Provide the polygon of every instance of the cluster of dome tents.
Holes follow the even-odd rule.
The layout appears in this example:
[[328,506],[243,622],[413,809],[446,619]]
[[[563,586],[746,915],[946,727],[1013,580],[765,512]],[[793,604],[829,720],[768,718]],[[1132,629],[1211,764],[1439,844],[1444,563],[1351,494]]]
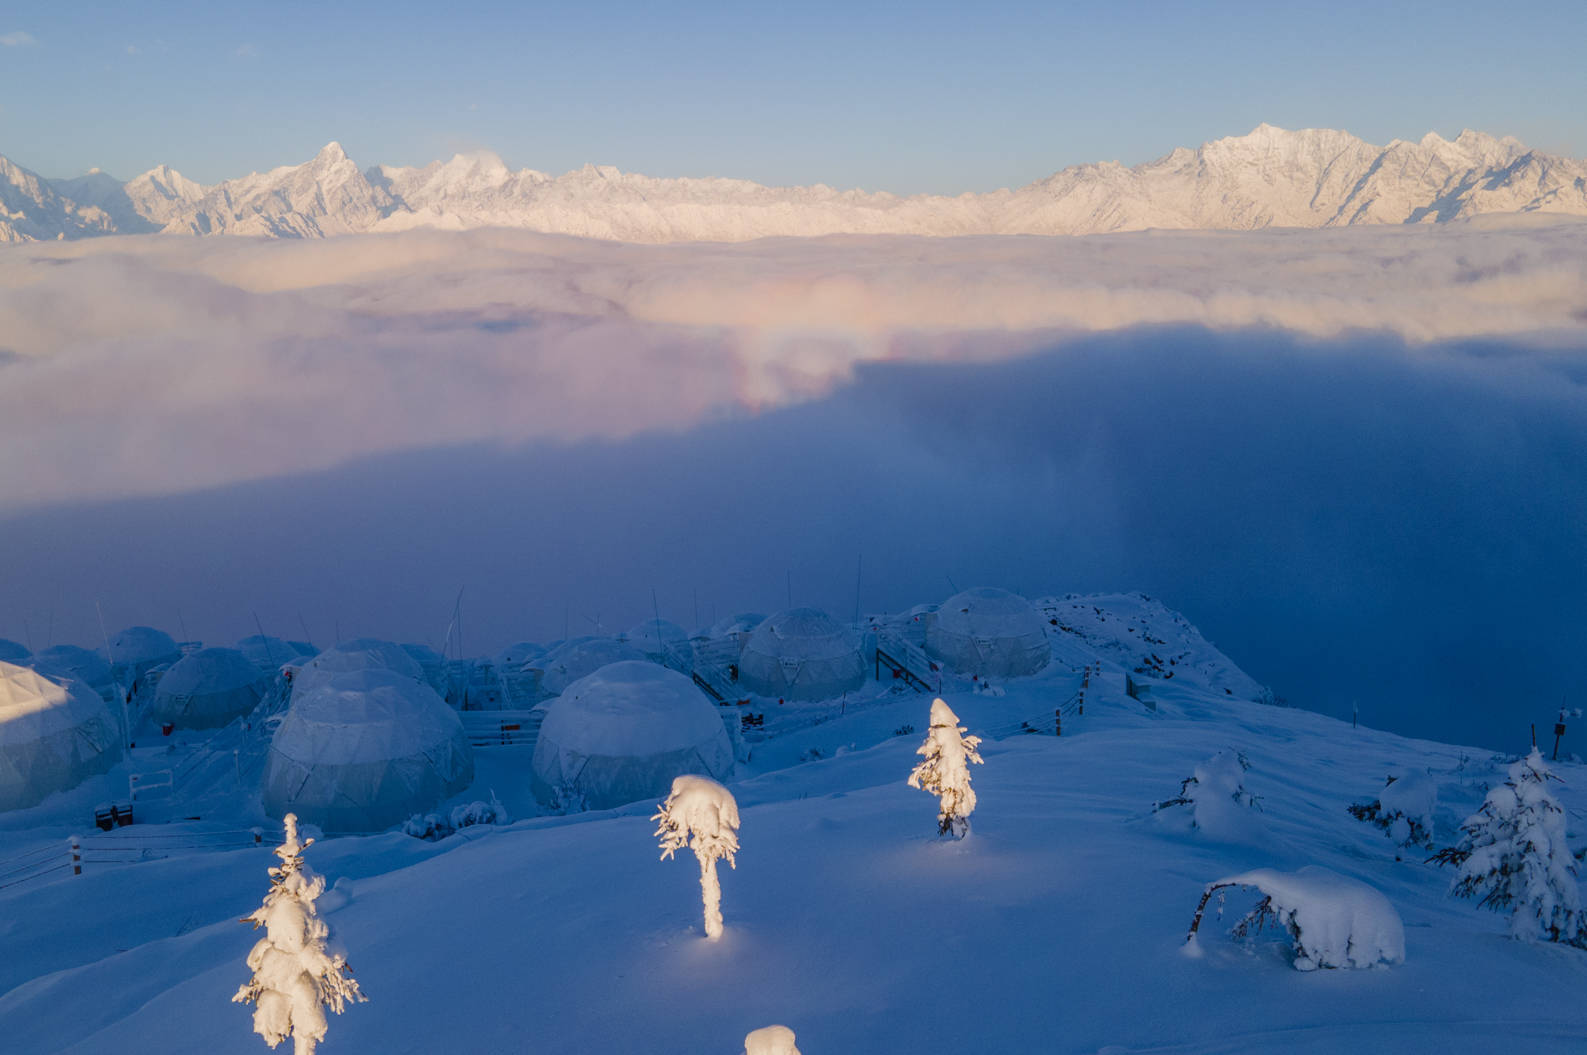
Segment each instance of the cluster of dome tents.
[[[652,618],[620,636],[572,638],[548,649],[527,641],[511,645],[489,660],[448,661],[431,648],[362,638],[318,651],[306,643],[254,635],[227,649],[184,645],[149,627],[132,627],[109,641],[107,652],[58,645],[35,654],[17,643],[0,640],[0,811],[28,807],[114,767],[135,735],[223,729],[235,722],[268,736],[260,777],[262,807],[277,817],[289,811],[332,832],[383,831],[466,790],[474,781],[474,756],[460,711],[530,705],[540,723],[526,781],[538,801],[557,808],[605,808],[666,794],[673,778],[687,772],[728,780],[734,768],[738,713],[712,702],[724,683],[738,696],[783,701],[830,701],[864,689],[871,675],[877,621],[858,631],[816,608],[792,608],[767,617],[747,614],[727,618],[692,636],[675,623]],[[885,630],[908,638],[937,664],[966,676],[1007,677],[1035,674],[1050,660],[1045,619],[1024,599],[1001,590],[973,589],[891,620]]]

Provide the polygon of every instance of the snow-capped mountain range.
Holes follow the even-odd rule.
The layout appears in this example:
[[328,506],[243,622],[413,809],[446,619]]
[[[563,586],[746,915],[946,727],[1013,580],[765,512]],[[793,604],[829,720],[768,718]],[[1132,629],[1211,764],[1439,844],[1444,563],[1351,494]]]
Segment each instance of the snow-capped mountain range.
[[1112,162],[1074,166],[1018,189],[950,197],[836,190],[823,185],[783,188],[724,178],[658,179],[593,164],[558,177],[528,169],[513,172],[492,152],[460,155],[422,167],[375,166],[362,171],[334,141],[308,162],[204,186],[163,165],[123,183],[99,171],[71,179],[47,180],[0,155],[0,242],[70,239],[116,233],[234,234],[273,237],[313,237],[429,226],[448,230],[498,226],[635,242],[738,241],[761,237],[848,234],[978,235],[983,234],[1085,234],[1148,229],[1246,229],[1438,222],[1490,213],[1548,212],[1587,216],[1587,162],[1532,151],[1516,140],[1467,131],[1451,142],[1431,132],[1418,142],[1396,140],[1381,148],[1336,129],[1286,130],[1263,124],[1246,136],[1223,138],[1131,168]]

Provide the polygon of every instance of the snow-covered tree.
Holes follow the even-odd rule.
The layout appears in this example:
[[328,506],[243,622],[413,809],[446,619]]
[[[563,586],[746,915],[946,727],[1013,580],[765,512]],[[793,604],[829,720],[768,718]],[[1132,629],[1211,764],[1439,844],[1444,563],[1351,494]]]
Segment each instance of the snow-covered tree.
[[1437,784],[1424,772],[1406,772],[1388,776],[1385,786],[1377,799],[1355,803],[1347,807],[1352,816],[1382,828],[1391,840],[1400,845],[1430,847],[1433,839],[1433,817],[1437,804]]
[[795,1045],[796,1036],[793,1030],[781,1025],[773,1025],[754,1030],[745,1037],[744,1055],[800,1055],[799,1049]]
[[1453,896],[1478,899],[1478,904],[1496,911],[1510,910],[1512,935],[1530,941],[1540,933],[1549,941],[1582,945],[1587,943],[1574,859],[1566,842],[1565,813],[1546,785],[1554,777],[1535,746],[1529,755],[1509,766],[1507,782],[1490,790],[1482,806],[1463,823],[1461,841],[1433,856],[1440,864],[1457,864],[1459,871],[1450,888]]
[[726,787],[704,776],[684,775],[674,779],[669,796],[651,819],[659,822],[655,835],[659,837],[662,861],[672,857],[677,849],[692,848],[700,867],[705,931],[709,940],[720,937],[724,925],[720,907],[721,892],[715,863],[724,857],[736,870],[735,855],[739,848],[737,832],[740,822],[736,801]]
[[260,908],[242,920],[268,932],[250,951],[246,963],[255,974],[233,997],[233,1002],[256,1004],[253,1016],[254,1029],[272,1049],[289,1036],[293,1038],[295,1055],[312,1055],[328,1030],[324,1007],[341,1014],[346,1003],[366,1000],[343,957],[326,949],[327,925],[318,918],[315,902],[324,891],[326,883],[303,863],[302,853],[314,840],[299,840],[296,815],[286,814],[284,843],[273,851],[282,863],[269,869],[272,884]]
[[983,760],[977,750],[982,738],[963,735],[966,731],[955,714],[941,698],[933,700],[930,712],[930,729],[924,742],[916,751],[924,759],[914,767],[907,781],[909,786],[933,793],[939,797],[939,834],[962,838],[968,833],[970,815],[977,804],[968,768],[969,763],[981,764]]
[[1215,838],[1230,838],[1248,832],[1249,824],[1241,819],[1248,809],[1259,808],[1257,796],[1244,788],[1243,781],[1250,764],[1244,754],[1232,749],[1224,749],[1195,767],[1191,776],[1183,779],[1179,796],[1154,804],[1154,813],[1177,807],[1188,807],[1191,811],[1191,826]]

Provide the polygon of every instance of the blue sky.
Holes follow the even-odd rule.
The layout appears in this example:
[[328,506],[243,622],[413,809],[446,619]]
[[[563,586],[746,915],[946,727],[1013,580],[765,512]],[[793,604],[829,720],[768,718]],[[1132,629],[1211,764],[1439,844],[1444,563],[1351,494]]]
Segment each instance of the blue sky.
[[494,148],[510,164],[557,173],[592,161],[657,175],[729,175],[782,184],[815,182],[908,192],[954,192],[1020,184],[1084,160],[1141,161],[1266,121],[1288,127],[1343,127],[1375,143],[1473,127],[1576,156],[1587,154],[1587,81],[1579,48],[1587,36],[1587,5],[1577,0],[1511,3],[1273,3],[806,4],[320,4],[225,5],[189,3],[66,5],[35,2],[0,7],[0,153],[48,176],[74,175],[96,165],[124,179],[162,162],[204,182],[305,159],[335,138],[361,163],[419,164],[460,150]]

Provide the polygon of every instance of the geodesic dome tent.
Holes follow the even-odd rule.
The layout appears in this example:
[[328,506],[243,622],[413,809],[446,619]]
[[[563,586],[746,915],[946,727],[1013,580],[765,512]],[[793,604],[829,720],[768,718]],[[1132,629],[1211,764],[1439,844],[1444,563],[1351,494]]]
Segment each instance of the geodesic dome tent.
[[1022,597],[1001,589],[985,587],[964,590],[945,601],[926,625],[925,652],[960,673],[1001,677],[1022,676],[1037,673],[1049,663],[1051,652],[1042,616]]
[[532,642],[518,642],[503,649],[492,659],[499,670],[517,670],[528,664],[545,656],[547,651],[544,647]]
[[252,711],[270,688],[271,678],[238,650],[210,647],[183,657],[170,667],[161,678],[145,714],[154,724],[168,723],[182,729],[205,729],[218,728]]
[[449,689],[446,659],[438,652],[425,644],[405,643],[400,646],[420,667],[423,674],[423,680],[443,698]]
[[609,664],[569,685],[557,699],[548,703],[532,760],[531,790],[546,805],[565,805],[575,797],[590,809],[605,809],[648,798],[665,797],[675,776],[697,773],[721,780],[730,775],[734,765],[733,746],[717,709],[685,675],[642,659]]
[[648,659],[642,652],[630,645],[612,638],[596,637],[582,637],[568,640],[543,657],[539,665],[545,671],[540,688],[549,695],[559,695],[573,682],[609,664],[623,661]]
[[371,638],[358,638],[336,644],[303,663],[293,681],[293,693],[294,697],[309,685],[328,676],[366,670],[389,670],[419,682],[425,682],[425,672],[403,647],[394,643]]
[[29,663],[33,656],[31,650],[19,643],[8,639],[0,638],[0,662],[5,662],[17,665],[23,665]]
[[128,685],[151,669],[176,662],[182,656],[177,643],[166,633],[147,626],[133,626],[122,631],[110,641],[109,656],[116,677]]
[[330,832],[380,832],[434,806],[467,787],[474,779],[473,754],[458,716],[422,681],[390,670],[364,669],[323,676],[295,695],[271,741],[263,777],[263,805],[273,817],[292,812]]
[[651,618],[633,627],[625,635],[628,643],[654,662],[675,667],[686,667],[692,657],[692,648],[688,633],[679,624],[663,619]]
[[739,659],[739,685],[751,692],[763,696],[802,700],[832,699],[863,686],[868,670],[858,636],[820,609],[806,607],[786,610],[766,618],[745,640]]
[[109,770],[122,756],[120,729],[104,700],[80,682],[48,677],[34,670],[0,661],[0,812],[35,805],[52,793],[72,788],[90,776]]
[[765,615],[758,613],[740,613],[715,622],[706,632],[706,636],[713,639],[748,635],[765,620]]
[[32,666],[42,673],[69,676],[85,683],[101,696],[109,700],[114,694],[114,680],[110,665],[99,651],[70,645],[57,645],[42,650],[33,657]]
[[239,640],[235,648],[262,670],[274,675],[283,665],[300,658],[317,654],[313,647],[303,642],[297,642],[264,635],[252,635]]

